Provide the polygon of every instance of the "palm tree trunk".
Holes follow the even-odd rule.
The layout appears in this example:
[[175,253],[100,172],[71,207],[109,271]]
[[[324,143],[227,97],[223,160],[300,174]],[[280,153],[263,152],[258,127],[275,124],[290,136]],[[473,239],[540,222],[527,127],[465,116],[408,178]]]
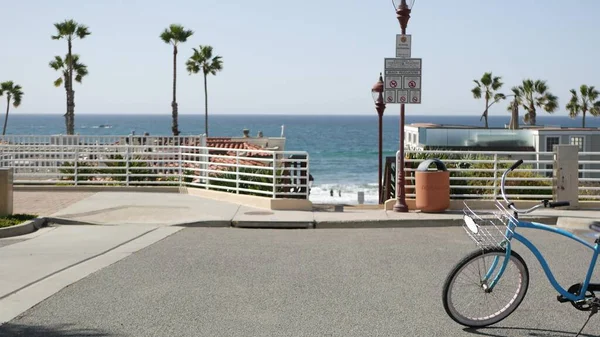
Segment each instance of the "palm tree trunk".
[[488,114],[489,100],[486,94],[486,101],[485,99],[486,108],[484,112],[485,126],[486,129],[489,128],[488,123]]
[[582,113],[583,113],[582,120],[582,127],[585,128],[586,111],[587,110],[583,110]]
[[535,107],[532,103],[530,106],[530,125],[536,125],[536,112]]
[[70,95],[68,83],[68,74],[65,76],[64,83],[66,94],[66,113],[64,114],[65,120],[65,130],[67,133],[68,135],[69,125],[69,101]]
[[176,100],[176,59],[178,51],[177,50],[177,46],[174,46],[173,57],[173,89],[172,112],[172,132],[174,136],[178,136],[179,135],[178,124],[178,108]]
[[207,75],[208,74],[204,73],[204,84],[205,102],[205,134],[207,138],[208,136],[208,105],[207,98],[208,100],[207,89]]
[[68,54],[67,58],[68,62],[67,64],[68,70],[68,80],[66,84],[67,88],[67,135],[74,135],[74,103],[73,80],[73,70],[72,47],[72,42],[69,38],[68,43]]
[[74,114],[75,102],[74,104],[75,98],[74,99],[75,93],[73,89],[72,83],[71,81],[71,86],[70,105],[70,134],[73,135],[75,134],[75,119]]
[[6,132],[7,125],[9,112],[10,104],[10,102],[11,98],[9,94],[7,97],[7,107],[6,112],[3,129],[2,136],[4,136]]
[[519,117],[519,107],[516,101],[512,104],[511,116],[510,129],[514,130],[518,129],[519,123],[518,119]]

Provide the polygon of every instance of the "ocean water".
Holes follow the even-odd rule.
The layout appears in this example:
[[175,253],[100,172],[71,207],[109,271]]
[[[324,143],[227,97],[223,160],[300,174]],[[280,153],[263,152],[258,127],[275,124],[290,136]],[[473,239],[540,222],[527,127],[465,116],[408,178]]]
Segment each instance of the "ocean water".
[[[250,129],[250,135],[255,137],[260,130],[266,137],[280,137],[283,124],[286,140],[286,150],[308,151],[311,173],[315,179],[311,196],[311,201],[326,203],[357,203],[357,192],[361,191],[365,192],[365,203],[377,203],[378,116],[374,113],[371,115],[332,116],[322,115],[217,115],[209,116],[209,130],[211,136],[241,136],[244,128]],[[171,115],[96,115],[78,114],[76,118],[76,132],[83,135],[117,135],[130,134],[133,130],[137,135],[146,132],[152,135],[170,135]],[[21,115],[14,113],[9,116],[7,134],[37,134],[44,135],[65,133],[64,120],[63,115]],[[399,115],[387,114],[383,120],[383,156],[394,156],[399,146]],[[407,114],[406,123],[429,122],[444,124],[458,124],[482,126],[478,116],[446,116],[426,115],[416,116]],[[201,134],[204,130],[204,115],[179,115],[180,129],[183,135]],[[538,125],[581,126],[581,120],[567,117],[539,114]],[[501,127],[509,123],[510,115],[504,116],[490,116],[489,122],[491,127]],[[600,127],[600,118],[587,117],[586,124],[590,127]],[[111,125],[103,129],[102,125]],[[334,196],[329,195],[333,189]]]

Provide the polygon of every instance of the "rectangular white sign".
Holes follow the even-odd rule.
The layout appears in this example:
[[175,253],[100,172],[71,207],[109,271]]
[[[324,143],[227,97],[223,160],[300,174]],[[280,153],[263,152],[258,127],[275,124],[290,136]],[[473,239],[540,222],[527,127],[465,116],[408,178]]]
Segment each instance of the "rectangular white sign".
[[406,35],[398,34],[396,38],[396,57],[399,58],[410,58],[411,56],[411,35]]
[[384,65],[385,70],[421,70],[422,64],[422,58],[385,58],[385,67]]
[[409,102],[406,103],[408,104],[420,104],[421,102],[421,91],[419,90],[411,90],[409,96]]
[[409,91],[407,90],[398,90],[397,93],[397,103],[404,104],[408,103],[409,97]]
[[402,76],[386,76],[385,81],[385,88],[388,89],[401,89],[403,81]]
[[422,79],[421,75],[422,67],[422,59],[418,58],[385,58],[385,100],[387,104],[421,104],[421,95]]
[[403,88],[406,89],[412,90],[417,89],[421,89],[421,76],[404,76],[403,79]]
[[385,90],[384,95],[384,99],[386,104],[396,103],[396,91],[394,90]]

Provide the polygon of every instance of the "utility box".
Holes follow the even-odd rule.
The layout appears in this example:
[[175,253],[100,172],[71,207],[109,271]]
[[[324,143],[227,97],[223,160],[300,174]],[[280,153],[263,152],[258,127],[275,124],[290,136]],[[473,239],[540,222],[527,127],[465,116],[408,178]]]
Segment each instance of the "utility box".
[[568,201],[570,204],[570,208],[577,208],[579,205],[579,160],[578,145],[554,145],[554,151],[553,176],[553,196],[555,201]]
[[0,168],[0,216],[12,215],[13,211],[13,168]]
[[[415,173],[416,185],[415,183],[416,203],[416,208],[424,212],[442,212],[449,208],[450,202],[450,186],[449,173],[444,163],[438,159],[430,159],[422,162],[418,167]],[[431,164],[435,164],[435,169],[430,169]]]

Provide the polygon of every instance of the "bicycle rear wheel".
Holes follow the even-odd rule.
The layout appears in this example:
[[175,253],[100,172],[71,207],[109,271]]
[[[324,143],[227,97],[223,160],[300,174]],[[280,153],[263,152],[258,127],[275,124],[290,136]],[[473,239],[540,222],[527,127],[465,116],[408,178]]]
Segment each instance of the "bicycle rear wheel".
[[[463,258],[450,272],[444,284],[443,291],[443,299],[444,309],[451,318],[458,323],[470,327],[483,327],[497,323],[509,316],[521,303],[528,289],[529,277],[528,269],[522,257],[512,250],[508,263],[502,276],[491,291],[485,291],[486,287],[490,284],[506,257],[506,250],[498,247],[477,250]],[[487,281],[484,277],[489,270],[495,258],[499,259],[493,274]]]

